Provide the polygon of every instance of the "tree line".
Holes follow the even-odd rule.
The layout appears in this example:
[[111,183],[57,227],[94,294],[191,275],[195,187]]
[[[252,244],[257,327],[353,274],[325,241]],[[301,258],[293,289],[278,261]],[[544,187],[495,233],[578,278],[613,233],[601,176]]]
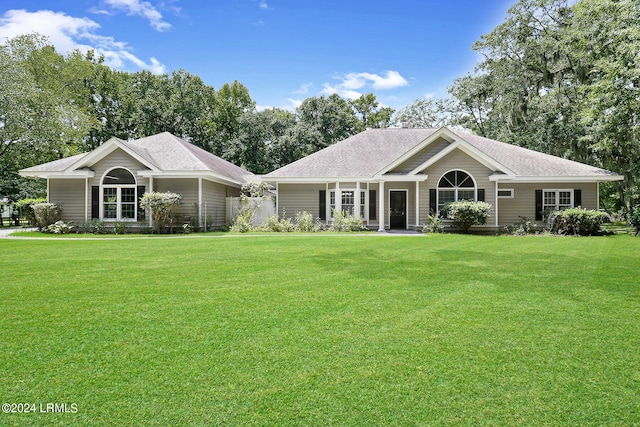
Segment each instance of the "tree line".
[[419,99],[397,112],[380,104],[372,93],[350,101],[335,95],[308,98],[294,111],[279,109],[257,110],[247,88],[238,81],[223,85],[217,90],[183,69],[159,76],[146,71],[130,73],[109,68],[93,52],[59,55],[43,36],[31,33],[8,40],[0,48],[0,196],[18,199],[43,190],[36,181],[19,179],[16,170],[93,149],[113,136],[124,139],[138,138],[166,130],[253,172],[266,173],[368,128],[386,127],[405,121],[414,127],[436,127],[447,125],[466,128],[480,135],[612,170],[626,176],[623,182],[604,185],[603,202],[610,211],[629,211],[639,202],[640,150],[640,3],[633,0],[520,0],[510,9],[505,21],[472,45],[482,58],[474,72],[452,81],[447,99]]

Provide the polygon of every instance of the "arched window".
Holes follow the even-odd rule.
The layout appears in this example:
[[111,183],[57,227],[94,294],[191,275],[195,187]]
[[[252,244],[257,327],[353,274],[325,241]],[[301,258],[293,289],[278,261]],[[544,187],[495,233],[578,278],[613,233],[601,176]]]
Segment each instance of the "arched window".
[[136,220],[136,180],[132,173],[123,168],[115,168],[106,172],[102,180],[102,218],[114,220]]
[[461,170],[453,170],[444,174],[438,182],[438,212],[448,203],[464,200],[476,201],[477,197],[476,184],[473,178],[467,173]]

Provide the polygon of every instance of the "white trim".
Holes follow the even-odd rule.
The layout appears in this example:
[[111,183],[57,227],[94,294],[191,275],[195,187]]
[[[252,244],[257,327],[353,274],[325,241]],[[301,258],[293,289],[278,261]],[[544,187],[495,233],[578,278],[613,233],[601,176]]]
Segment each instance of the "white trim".
[[[514,188],[498,188],[497,184],[499,183],[496,180],[496,197],[499,198],[504,198],[513,199],[514,197]],[[509,192],[509,195],[502,195],[498,194],[501,192]]]
[[88,210],[90,208],[88,207],[89,201],[88,202],[89,196],[89,178],[86,178],[85,181],[85,216],[84,221],[87,222],[89,221],[88,215],[89,216]]
[[279,191],[278,183],[276,182],[275,186],[276,196],[276,217],[280,218],[279,217],[279,202],[280,198]]
[[377,180],[383,179],[387,182],[418,182],[425,181],[429,178],[427,174],[420,174],[418,175],[375,175]]
[[419,200],[420,202],[419,193],[419,182],[416,181],[415,186],[415,227],[419,227],[420,218],[419,217],[420,208],[419,204],[420,206]]
[[378,195],[379,203],[378,210],[379,208],[378,217],[378,232],[385,232],[385,205],[384,201],[385,199],[384,195],[385,191],[384,187],[385,181],[379,181],[378,190],[379,194]]
[[199,228],[202,224],[202,219],[203,199],[203,191],[202,178],[198,176],[198,226]]
[[560,205],[559,200],[559,192],[570,192],[570,206],[571,208],[575,207],[575,201],[574,197],[575,193],[575,188],[552,188],[550,189],[542,189],[542,211],[544,214],[545,206],[552,206],[550,205],[545,205],[545,193],[550,193],[552,192],[556,194],[555,201],[554,210],[558,210]]
[[67,172],[67,171],[62,172],[56,171],[57,172],[47,171],[27,171],[23,170],[19,171],[20,176],[31,177],[43,178],[50,179],[48,178],[66,179],[92,178],[95,174],[93,170],[83,169],[82,170],[72,171]]
[[624,177],[620,175],[602,176],[543,176],[539,177],[531,176],[496,175],[495,175],[489,175],[489,181],[505,181],[523,183],[547,183],[551,184],[558,183],[572,183],[595,182],[607,182],[624,180]]
[[[122,166],[115,166],[106,170],[101,177],[99,183],[99,217],[101,221],[110,222],[120,221],[127,222],[133,222],[137,221],[137,197],[138,199],[137,191],[138,181],[135,175],[129,168]],[[115,169],[123,169],[130,173],[134,180],[133,184],[116,185],[116,184],[104,185],[103,181],[108,174]],[[116,188],[116,218],[104,218],[104,188]],[[121,218],[122,208],[122,188],[134,188],[134,207],[133,211],[134,215],[133,218]]]
[[388,197],[387,197],[389,204],[388,202],[389,209],[388,207],[389,213],[389,227],[391,230],[391,223],[390,214],[391,216],[390,207],[390,193],[395,191],[398,192],[404,192],[405,194],[405,210],[404,208],[405,216],[405,221],[404,230],[408,229],[409,216],[408,213],[408,207],[409,203],[408,198],[408,194],[409,190],[407,189],[398,189],[390,188],[387,192]]
[[137,176],[144,177],[171,178],[200,178],[226,185],[236,186],[240,187],[244,182],[238,181],[210,171],[177,171],[157,172],[149,170],[141,170],[137,172]]
[[499,218],[499,210],[498,183],[496,180],[495,185],[494,191],[495,203],[495,226],[498,227],[499,225],[498,216]]
[[127,154],[145,166],[154,171],[159,171],[159,169],[147,159],[142,157],[128,147],[124,141],[114,137],[112,137],[107,141],[68,167],[67,167],[65,171],[72,171],[84,167],[92,166],[92,165],[101,160],[113,152],[118,148],[122,149]]
[[439,208],[440,204],[439,199],[441,188],[444,192],[444,190],[454,190],[454,201],[458,201],[458,192],[461,188],[462,191],[470,191],[470,187],[440,187],[439,184],[445,175],[451,172],[459,171],[467,174],[472,180],[474,185],[473,189],[474,195],[474,201],[477,201],[478,197],[478,186],[477,182],[472,174],[463,169],[455,168],[447,171],[442,174],[436,183],[436,213],[439,213]]

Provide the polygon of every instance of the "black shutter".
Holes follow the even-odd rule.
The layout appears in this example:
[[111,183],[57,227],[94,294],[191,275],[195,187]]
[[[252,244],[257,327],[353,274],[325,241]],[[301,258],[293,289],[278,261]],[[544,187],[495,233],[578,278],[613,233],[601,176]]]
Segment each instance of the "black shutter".
[[580,189],[575,189],[574,192],[574,207],[580,207],[582,206],[581,191]]
[[377,216],[377,205],[376,190],[369,190],[369,220],[376,220]]
[[319,219],[324,220],[326,220],[326,190],[320,190],[319,193]]
[[94,219],[99,219],[100,196],[99,186],[92,186],[91,197],[91,218]]
[[436,214],[435,213],[437,210],[436,189],[429,189],[429,205],[430,213]]
[[542,190],[535,190],[535,220],[539,221],[543,220],[543,216],[542,212],[543,208],[543,194]]
[[478,189],[477,192],[477,201],[484,202],[485,200],[485,190],[483,189]]
[[141,208],[140,203],[140,198],[144,196],[145,192],[145,186],[137,186],[137,197],[136,201],[137,219],[140,221],[145,219],[145,209]]

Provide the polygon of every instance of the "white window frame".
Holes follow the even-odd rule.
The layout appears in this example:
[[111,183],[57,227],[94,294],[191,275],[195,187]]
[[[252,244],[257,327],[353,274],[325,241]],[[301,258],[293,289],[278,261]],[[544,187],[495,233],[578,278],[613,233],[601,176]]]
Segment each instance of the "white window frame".
[[[437,182],[436,191],[436,211],[440,212],[441,207],[440,200],[440,191],[454,191],[454,198],[453,202],[459,201],[459,190],[464,191],[469,191],[473,190],[474,195],[473,197],[473,201],[477,201],[477,194],[478,186],[476,181],[472,174],[462,169],[452,169],[447,171],[441,175]],[[453,171],[463,172],[469,176],[474,184],[474,188],[468,187],[440,187],[439,185],[444,176]]]
[[[100,190],[99,194],[100,200],[100,210],[99,215],[102,221],[109,222],[123,221],[130,222],[137,222],[137,200],[138,196],[137,191],[137,180],[134,174],[127,167],[117,166],[107,170],[100,179]],[[128,171],[133,176],[134,184],[125,184],[121,185],[107,184],[103,184],[105,178],[112,170],[121,169]],[[123,205],[130,205],[130,202],[124,203],[122,201],[122,188],[132,188],[134,193],[133,212],[134,213],[133,218],[122,218],[122,209]],[[116,189],[116,218],[105,218],[105,189]]]
[[[573,208],[575,203],[574,198],[575,191],[572,189],[563,188],[561,189],[542,189],[542,211],[545,212],[551,208],[552,211],[556,211],[566,209]],[[570,196],[570,204],[560,204],[560,192],[568,192]],[[545,203],[547,193],[554,193],[555,202],[553,205]]]
[[[360,204],[360,216],[364,221],[368,220],[368,209],[366,209],[369,203],[369,195],[367,190],[360,188],[360,197],[359,201],[362,201],[362,197],[364,197],[365,204]],[[353,210],[355,210],[355,202],[359,200],[356,197],[356,188],[339,188],[343,198],[341,203],[342,211],[345,212],[344,193],[353,193],[354,201],[354,205],[346,204],[346,206],[353,206],[352,213],[353,215]],[[328,201],[329,211],[328,217],[331,221],[333,218],[333,212],[335,209],[335,195],[336,189],[329,189],[329,199]]]
[[[497,191],[497,197],[500,198],[514,198],[514,189],[512,188],[498,188]],[[508,195],[500,195],[501,192],[508,192]]]

